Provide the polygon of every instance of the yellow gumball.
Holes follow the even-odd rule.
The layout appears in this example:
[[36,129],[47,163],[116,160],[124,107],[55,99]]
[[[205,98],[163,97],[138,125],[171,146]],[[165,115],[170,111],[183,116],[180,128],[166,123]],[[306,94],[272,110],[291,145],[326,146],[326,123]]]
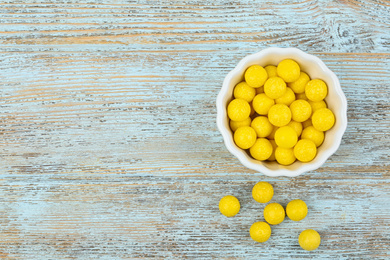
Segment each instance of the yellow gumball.
[[256,94],[256,90],[248,85],[246,82],[241,82],[237,84],[234,89],[233,94],[236,99],[243,99],[248,102],[251,102],[255,96]]
[[293,128],[297,134],[298,138],[301,134],[303,129],[302,123],[291,120],[289,124],[286,125],[289,126]]
[[266,137],[270,135],[274,127],[273,126],[269,121],[267,117],[265,116],[259,116],[255,118],[254,118],[251,124],[251,127],[256,131],[257,137]]
[[296,132],[292,127],[288,126],[282,126],[284,127],[280,127],[275,133],[275,141],[278,146],[278,147],[287,148],[292,148],[297,143],[298,139],[297,133]]
[[293,60],[289,59],[285,59],[278,64],[277,68],[277,72],[278,76],[282,78],[285,82],[292,82],[297,81],[300,75],[300,68],[298,64],[298,63]]
[[236,121],[230,120],[229,124],[232,131],[234,132],[240,127],[245,126],[249,126],[251,125],[251,121],[252,121],[250,117],[248,117],[248,118],[242,121]]
[[287,106],[283,104],[275,104],[269,109],[268,116],[269,120],[274,126],[278,126],[279,127],[287,125],[291,120],[291,111],[288,106]]
[[302,139],[298,141],[294,148],[294,155],[296,158],[297,159],[302,162],[308,162],[314,159],[317,153],[317,149],[315,143],[312,141],[308,139]]
[[278,76],[277,73],[277,67],[273,65],[269,65],[265,67],[264,67],[267,72],[269,78]]
[[290,108],[293,120],[299,122],[303,122],[310,118],[310,117],[312,113],[312,109],[310,105],[307,101],[303,100],[297,100],[293,102],[292,103],[289,108]]
[[326,131],[332,128],[335,123],[335,117],[333,113],[330,109],[326,108],[321,108],[314,113],[312,117],[312,123],[314,127],[315,128],[320,131]]
[[267,222],[272,225],[276,225],[281,223],[284,220],[285,216],[285,211],[283,207],[280,204],[276,203],[269,203],[264,209],[264,217]]
[[308,210],[307,206],[305,202],[299,199],[297,199],[289,202],[286,207],[286,213],[289,218],[294,221],[299,221],[305,218],[308,212]]
[[254,110],[260,115],[267,115],[269,111],[269,110],[275,103],[275,101],[267,96],[266,94],[262,93],[255,96],[252,103]]
[[304,139],[308,139],[314,142],[317,148],[318,147],[323,143],[325,135],[324,132],[320,131],[319,131],[312,126],[309,126],[303,130],[301,138]]
[[222,214],[227,217],[232,217],[236,215],[239,212],[240,208],[240,204],[237,198],[233,196],[229,195],[222,198],[219,203],[219,209]]
[[310,229],[309,229],[302,231],[298,238],[300,246],[305,250],[310,251],[312,251],[318,248],[321,242],[321,239],[319,234],[317,231]]
[[251,147],[255,144],[257,137],[255,130],[251,127],[247,126],[242,126],[244,127],[239,127],[234,133],[234,140],[237,146],[241,148],[242,149],[247,149]]
[[310,77],[304,72],[301,71],[299,78],[295,81],[287,84],[296,94],[304,93],[305,91],[306,84],[310,81]]
[[284,95],[276,99],[275,98],[275,103],[278,104],[286,104],[284,105],[290,106],[292,102],[294,102],[296,98],[294,92],[290,89],[292,88],[286,88],[286,91]]
[[272,145],[268,139],[264,138],[258,138],[254,144],[255,145],[251,146],[249,150],[252,157],[257,160],[261,161],[266,160],[271,156],[273,148]]
[[234,121],[242,121],[247,119],[250,115],[251,111],[251,107],[248,102],[242,99],[233,99],[229,104],[227,109],[227,113],[229,118]]
[[310,81],[306,84],[305,93],[308,99],[312,101],[320,101],[324,99],[327,95],[328,91],[326,83],[322,80],[318,79],[315,79]]
[[274,192],[272,185],[267,182],[261,181],[263,182],[259,182],[253,187],[252,191],[252,195],[255,201],[261,203],[267,203],[272,199]]
[[279,164],[286,165],[290,165],[295,162],[296,158],[294,154],[293,148],[287,148],[277,147],[275,151],[275,156],[276,160]]
[[285,94],[286,90],[286,84],[281,77],[273,77],[272,78],[268,78],[264,85],[264,92],[268,97],[272,99],[276,99],[281,97]]
[[271,234],[271,227],[265,222],[255,222],[250,228],[250,237],[255,241],[261,243],[265,242],[270,238]]
[[258,88],[264,85],[264,84],[268,77],[268,75],[265,69],[262,67],[258,65],[252,65],[246,70],[244,75],[246,83],[250,86],[254,88]]

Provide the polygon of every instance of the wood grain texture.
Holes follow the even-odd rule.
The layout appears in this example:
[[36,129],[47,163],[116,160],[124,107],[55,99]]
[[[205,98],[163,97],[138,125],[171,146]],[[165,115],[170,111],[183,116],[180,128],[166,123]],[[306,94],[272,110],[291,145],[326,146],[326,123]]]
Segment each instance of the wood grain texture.
[[[0,140],[0,259],[111,259],[154,258],[181,259],[185,258],[260,259],[388,259],[390,244],[390,162],[389,158],[390,96],[390,2],[385,0],[354,0],[332,1],[313,0],[265,1],[141,1],[56,1],[11,0],[0,2],[0,93],[1,97]],[[271,178],[245,168],[227,151],[215,123],[216,113],[215,100],[224,78],[242,57],[270,46],[297,47],[322,59],[338,76],[348,100],[348,127],[339,150],[319,169],[295,178]],[[272,230],[272,237],[267,243],[257,244],[250,239],[248,231],[251,224],[262,219],[263,205],[254,202],[251,196],[252,185],[261,180],[270,182],[276,191],[273,201],[286,205],[290,199],[301,198],[307,202],[310,211],[305,221],[294,223],[287,219]],[[318,230],[322,237],[322,245],[315,252],[306,252],[300,249],[297,239],[300,232],[308,227]],[[227,219],[218,212],[218,200],[226,194],[236,195],[241,203],[241,211],[236,217]]]

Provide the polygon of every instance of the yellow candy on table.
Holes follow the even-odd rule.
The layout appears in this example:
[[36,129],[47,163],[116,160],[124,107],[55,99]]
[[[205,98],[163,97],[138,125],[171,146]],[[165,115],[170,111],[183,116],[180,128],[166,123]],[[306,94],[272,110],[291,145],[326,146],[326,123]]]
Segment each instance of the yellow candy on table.
[[302,125],[303,129],[307,128],[307,127],[312,125],[312,123],[311,119],[309,119],[307,120],[303,122],[302,121]]
[[263,203],[267,203],[272,199],[274,192],[272,185],[267,182],[261,181],[263,182],[259,182],[253,187],[252,192],[252,196],[256,202]]
[[310,81],[310,77],[306,73],[301,71],[299,78],[296,81],[288,83],[288,87],[289,87],[297,94],[304,93],[305,91],[306,84]]
[[307,206],[305,202],[299,199],[297,199],[289,202],[286,207],[286,213],[289,218],[294,221],[299,221],[303,219],[307,216],[308,210]]
[[279,127],[287,125],[291,120],[292,115],[290,110],[289,107],[283,104],[275,104],[269,109],[268,114],[269,121],[275,126],[277,126]]
[[308,101],[308,99],[305,93],[298,93],[300,94],[296,94],[296,100],[301,100],[299,99],[304,100]]
[[274,161],[276,160],[275,156],[275,152],[277,147],[275,140],[271,140],[273,139],[269,140],[273,147],[273,150],[271,156],[266,160],[270,161]]
[[248,102],[251,102],[255,96],[256,94],[256,90],[248,85],[246,82],[241,82],[237,84],[234,89],[233,94],[236,99],[243,99]]
[[291,90],[292,89],[287,87],[284,95],[276,99],[275,98],[275,103],[278,104],[284,104],[288,106],[290,106],[290,105],[296,98],[294,92]]
[[312,123],[314,127],[315,128],[320,131],[326,131],[332,128],[335,122],[335,117],[333,113],[330,109],[326,108],[322,108],[314,112],[314,113],[312,117]]
[[234,133],[234,140],[237,146],[241,148],[242,149],[247,149],[251,147],[255,144],[257,137],[257,135],[255,131],[252,127],[248,126],[242,126],[244,127],[239,127]]
[[306,84],[305,93],[308,99],[312,101],[320,101],[324,99],[327,96],[328,90],[326,83],[323,80],[319,79],[314,79],[312,80],[311,80]]
[[297,159],[302,162],[308,162],[314,159],[317,153],[317,148],[314,142],[308,139],[302,139],[298,141],[294,148],[294,155],[296,158]]
[[231,130],[234,132],[240,127],[245,126],[250,126],[252,121],[250,117],[248,117],[248,118],[242,121],[236,121],[230,120],[230,122],[229,122]]
[[327,108],[327,105],[325,101],[324,100],[318,101],[309,101],[311,100],[308,101],[312,108],[312,111],[313,113],[319,109],[323,108]]
[[271,156],[273,147],[269,140],[265,138],[258,138],[253,146],[251,146],[249,150],[252,157],[257,160],[261,161],[266,160]]
[[286,125],[289,126],[293,128],[297,134],[298,138],[301,134],[303,129],[302,123],[294,121],[295,120],[291,120],[289,124]]
[[270,135],[274,127],[273,126],[269,121],[267,117],[265,116],[259,116],[255,118],[254,118],[251,124],[251,127],[256,131],[257,137],[266,137]]
[[242,99],[233,99],[229,104],[227,109],[227,113],[229,118],[234,121],[242,121],[249,117],[251,112],[251,107],[248,102]]
[[257,88],[255,88],[256,92],[256,96],[258,94],[264,93],[264,86]]
[[304,139],[308,139],[314,142],[317,148],[318,147],[323,143],[325,135],[324,132],[320,131],[319,131],[312,126],[308,126],[303,130],[301,138]]
[[310,105],[307,101],[303,100],[297,100],[293,102],[292,103],[289,108],[290,108],[293,120],[299,122],[303,122],[310,118],[310,117],[312,113],[312,109]]
[[275,133],[275,141],[278,146],[278,147],[287,148],[292,148],[297,143],[298,139],[297,133],[296,132],[292,127],[288,126],[282,126],[284,127],[280,127]]
[[266,65],[268,66],[264,67],[267,72],[269,79],[270,77],[274,77],[278,76],[277,73],[277,67],[273,65]]
[[270,224],[272,225],[276,225],[281,223],[284,220],[285,216],[285,211],[283,207],[280,204],[276,203],[270,203],[264,208],[264,212],[263,212],[265,220]]
[[321,239],[319,233],[316,231],[311,229],[307,229],[307,230],[302,231],[298,239],[300,245],[303,249],[308,251],[312,251],[318,248],[321,242]]
[[271,234],[271,227],[265,222],[255,222],[250,228],[249,234],[250,232],[250,237],[255,241],[261,243],[265,242],[270,238]]
[[246,70],[244,76],[246,83],[250,86],[254,88],[259,88],[259,87],[263,86],[268,77],[268,75],[265,69],[262,67],[258,65],[252,65]]
[[286,90],[286,84],[281,77],[273,77],[272,78],[268,78],[264,85],[264,92],[268,97],[272,99],[276,99],[281,97],[285,94]]
[[239,211],[240,209],[240,205],[239,201],[236,197],[229,195],[222,198],[219,203],[219,209],[222,214],[227,217],[232,217],[236,215]]
[[286,165],[284,166],[290,165],[295,162],[296,158],[294,154],[293,148],[287,148],[277,147],[275,151],[275,156],[276,160],[279,164]]
[[269,110],[275,103],[275,101],[267,96],[267,95],[263,93],[255,96],[252,102],[253,107],[256,112],[260,115],[267,115],[269,111]]
[[282,78],[286,83],[297,81],[300,75],[300,67],[296,61],[289,59],[285,59],[278,64],[277,68],[277,72],[278,76]]

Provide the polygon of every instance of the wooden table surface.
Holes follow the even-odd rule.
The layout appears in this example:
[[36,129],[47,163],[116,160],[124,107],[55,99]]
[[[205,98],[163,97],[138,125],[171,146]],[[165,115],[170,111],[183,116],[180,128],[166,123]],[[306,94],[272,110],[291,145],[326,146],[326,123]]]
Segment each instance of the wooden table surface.
[[[169,0],[56,1],[10,0],[0,2],[0,83],[1,87],[0,172],[0,257],[7,259],[103,259],[155,258],[178,259],[188,258],[261,259],[313,258],[321,259],[390,259],[390,162],[389,158],[390,96],[390,0],[224,1],[191,1]],[[338,76],[348,101],[348,127],[339,150],[319,169],[294,178],[281,177],[271,178],[244,167],[227,150],[217,129],[215,101],[225,75],[244,57],[270,46],[297,47],[322,59]],[[251,198],[251,189],[257,181],[267,181],[274,186],[275,195],[272,201],[285,205],[292,199],[301,198],[308,204],[309,214],[302,222],[293,222],[288,219],[273,228],[270,240],[262,244],[251,241],[249,228],[253,222],[262,220],[262,206]],[[300,248],[297,239],[300,232],[308,228],[316,229],[322,236],[321,246],[315,251],[307,252]],[[235,218],[226,218],[219,213],[218,201],[227,194],[235,195],[241,201],[241,211]]]

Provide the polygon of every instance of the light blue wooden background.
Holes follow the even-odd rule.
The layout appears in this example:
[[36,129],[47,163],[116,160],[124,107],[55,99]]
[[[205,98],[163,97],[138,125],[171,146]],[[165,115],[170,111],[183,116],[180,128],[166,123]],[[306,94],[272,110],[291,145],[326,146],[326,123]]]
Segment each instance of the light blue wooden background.
[[[386,0],[228,1],[163,1],[64,1],[9,0],[0,2],[0,77],[1,111],[0,124],[0,257],[7,259],[102,259],[157,258],[180,259],[187,258],[262,259],[312,258],[319,259],[388,259],[390,243],[389,137],[390,2]],[[297,47],[321,58],[338,76],[348,100],[349,125],[340,148],[320,169],[295,178],[271,178],[245,168],[226,149],[215,123],[216,114],[215,101],[225,75],[245,56],[270,46]],[[299,224],[288,220],[274,227],[271,239],[262,245],[250,239],[248,231],[251,224],[262,219],[262,206],[251,199],[251,189],[257,181],[268,181],[276,188],[273,201],[286,205],[290,199],[301,198],[307,202],[310,214]],[[314,228],[322,235],[322,245],[312,253],[301,250],[296,239],[305,228]],[[228,194],[236,195],[243,206],[236,217],[228,219],[219,214],[217,205],[220,198]]]

